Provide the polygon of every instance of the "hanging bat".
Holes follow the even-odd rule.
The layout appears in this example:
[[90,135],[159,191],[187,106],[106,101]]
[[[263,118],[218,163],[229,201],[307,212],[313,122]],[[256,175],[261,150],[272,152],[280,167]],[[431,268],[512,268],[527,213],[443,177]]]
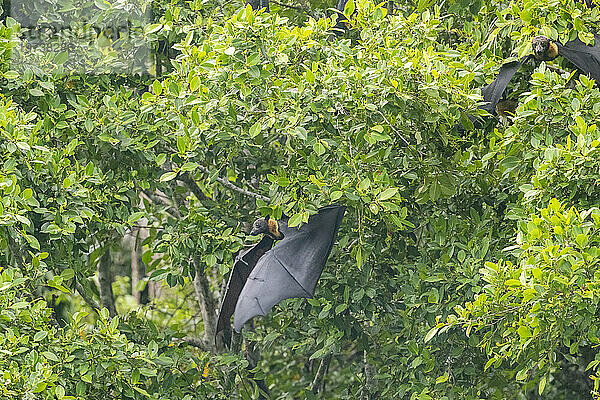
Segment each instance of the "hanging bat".
[[[504,99],[505,92],[508,85],[523,64],[530,59],[530,55],[521,60],[517,60],[503,64],[500,69],[495,79],[489,84],[481,89],[481,93],[483,98],[483,104],[477,108],[487,111],[490,115],[507,117],[505,116],[513,114],[518,104],[511,100]],[[484,122],[482,118],[469,117],[477,128],[481,128]],[[464,126],[460,123],[458,126],[464,130]]]
[[245,322],[258,315],[265,316],[272,307],[281,301],[290,298],[309,298],[313,296],[317,284],[335,241],[345,210],[345,206],[328,206],[320,209],[318,213],[310,217],[307,223],[298,228],[288,227],[287,221],[282,221],[279,227],[284,237],[270,250],[265,253],[257,262],[241,292],[234,311],[234,328],[236,332],[240,331]]
[[[299,228],[288,228],[286,216],[279,221],[261,218],[254,223],[251,234],[263,234],[261,241],[250,249],[236,258],[227,286],[219,314],[216,333],[224,331],[226,338],[225,343],[229,344],[230,330],[230,319],[233,314],[237,333],[246,321],[257,315],[264,315],[278,302],[291,297],[311,297],[314,293],[315,288],[336,237],[345,210],[344,206],[328,206],[319,210],[318,214],[311,216],[308,223]],[[272,248],[274,241],[282,239],[279,243]]]
[[234,263],[226,288],[225,295],[222,302],[219,314],[216,330],[217,335],[222,331],[225,333],[224,342],[228,347],[231,337],[230,319],[234,312],[236,303],[244,285],[246,282],[250,273],[260,258],[272,247],[275,240],[279,240],[283,238],[283,234],[279,231],[279,226],[278,222],[267,217],[256,220],[253,225],[250,235],[256,235],[263,234],[262,239],[255,245],[246,251],[237,256]]
[[[483,88],[481,91],[484,103],[480,108],[493,115],[497,115],[499,110],[504,110],[504,101],[500,101],[504,97],[504,93],[509,83],[517,72],[528,58],[518,61],[513,61],[502,65],[495,80],[491,83]],[[498,106],[500,103],[500,109]]]
[[594,79],[597,85],[600,85],[600,35],[594,34],[594,46],[585,45],[581,40],[577,39],[568,42],[563,45],[559,42],[555,42],[544,36],[537,36],[532,39],[532,46],[535,58],[541,61],[549,61],[561,56],[565,58],[578,68],[580,71]]
[[348,31],[350,27],[346,17],[345,17],[343,13],[345,9],[345,6],[348,0],[338,0],[335,8],[338,12],[337,13],[337,17],[336,24],[333,28],[334,33],[339,36]]

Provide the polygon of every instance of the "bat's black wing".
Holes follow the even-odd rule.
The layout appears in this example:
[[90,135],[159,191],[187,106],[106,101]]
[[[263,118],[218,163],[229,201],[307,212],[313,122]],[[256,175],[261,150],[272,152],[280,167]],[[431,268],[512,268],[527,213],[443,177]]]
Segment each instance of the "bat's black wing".
[[345,21],[347,20],[343,13],[344,11],[347,0],[338,0],[337,2],[336,9],[340,12],[335,14],[337,14],[336,26],[335,24],[334,28],[334,32],[338,35],[342,34],[348,30],[344,22]]
[[[492,115],[496,115],[496,106],[500,100],[501,100],[508,85],[514,76],[524,63],[530,57],[527,57],[522,60],[509,62],[502,65],[496,78],[489,84],[481,89],[483,100],[483,104],[477,107],[486,111]],[[484,123],[484,118],[469,117],[477,128],[481,128]],[[464,129],[463,123],[458,124],[459,129]]]
[[558,47],[558,54],[569,60],[572,63],[581,71],[595,80],[597,85],[600,85],[600,35],[595,34],[594,37],[594,46],[590,46],[586,45],[578,39],[568,42],[563,45],[556,43]]
[[[265,235],[258,243],[248,250],[237,256],[230,275],[220,310],[215,334],[217,335],[223,330],[228,337],[231,331],[230,324],[230,319],[233,314],[240,294],[251,272],[259,260],[273,245],[274,240]],[[229,344],[229,337],[224,341]]]
[[280,229],[285,237],[280,241],[260,259],[248,279],[239,297],[234,314],[234,328],[236,332],[240,331],[245,322],[258,315],[265,315],[276,304],[285,299],[299,297],[312,297],[318,280],[329,256],[346,208],[342,206],[328,206],[319,210],[318,214],[311,216],[308,222],[299,228],[291,228],[284,224],[280,224]]
[[496,115],[496,106],[502,98],[509,83],[522,65],[524,60],[522,61],[513,61],[502,65],[495,80],[491,83],[483,88],[481,91],[484,103],[480,108],[485,110],[492,115]]

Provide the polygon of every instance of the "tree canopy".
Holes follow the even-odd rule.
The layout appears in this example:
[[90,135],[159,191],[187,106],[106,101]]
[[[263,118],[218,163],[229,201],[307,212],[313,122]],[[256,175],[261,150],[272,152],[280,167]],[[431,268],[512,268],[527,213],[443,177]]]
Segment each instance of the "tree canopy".
[[[258,4],[235,1],[59,0],[24,2],[4,0],[0,39],[0,397],[20,399],[322,399],[562,399],[599,397],[600,289],[600,168],[599,145],[600,93],[597,84],[565,59],[525,64],[509,88],[509,96],[519,102],[514,115],[500,120],[481,111],[481,89],[492,81],[502,64],[531,54],[531,39],[540,34],[562,43],[578,38],[592,45],[600,20],[598,7],[573,0],[527,1],[391,1],[349,0],[338,5],[320,0]],[[346,205],[346,217],[313,299],[288,299],[234,337],[230,350],[214,338],[218,307],[236,254],[255,239],[247,235],[256,217],[289,215],[290,226],[299,226],[328,203]],[[486,118],[483,125],[472,124],[475,117]]]

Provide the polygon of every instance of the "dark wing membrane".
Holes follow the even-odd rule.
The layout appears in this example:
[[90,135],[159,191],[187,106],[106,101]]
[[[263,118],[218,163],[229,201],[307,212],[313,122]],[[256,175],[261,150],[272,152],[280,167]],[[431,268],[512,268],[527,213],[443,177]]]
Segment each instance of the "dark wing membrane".
[[337,15],[336,25],[334,27],[336,34],[340,34],[348,30],[344,22],[345,21],[347,20],[343,13],[344,11],[347,0],[338,0],[336,7],[336,9],[340,11]]
[[245,322],[257,315],[265,315],[276,304],[285,299],[297,297],[312,297],[321,274],[335,241],[345,210],[344,206],[329,206],[320,209],[319,213],[310,217],[308,223],[299,228],[290,228],[285,224],[281,224],[280,228],[285,237],[261,258],[250,275],[239,297],[234,314],[234,328],[238,333]]
[[[502,65],[495,80],[488,85],[482,88],[481,91],[484,103],[484,104],[478,107],[493,115],[496,115],[496,106],[500,100],[501,100],[508,85],[516,73],[528,58],[527,57],[520,61],[513,61]],[[474,123],[475,127],[479,128],[483,127],[484,119],[480,117],[478,118],[469,116],[470,120]],[[458,129],[464,129],[463,123],[458,123]]]
[[237,257],[230,275],[220,310],[216,330],[216,334],[222,331],[227,331],[228,327],[230,330],[230,319],[234,312],[238,298],[251,272],[259,260],[273,245],[273,239],[264,235],[263,237],[256,245]]
[[594,46],[588,46],[586,45],[578,39],[568,42],[563,45],[557,42],[558,48],[558,54],[569,60],[572,63],[581,71],[595,80],[597,85],[600,85],[600,35],[594,35]]
[[496,113],[495,109],[497,104],[503,96],[504,93],[509,83],[512,79],[523,63],[523,61],[511,61],[513,62],[506,63],[502,65],[495,80],[491,83],[482,89],[482,96],[485,104],[479,107],[485,110],[494,116]]

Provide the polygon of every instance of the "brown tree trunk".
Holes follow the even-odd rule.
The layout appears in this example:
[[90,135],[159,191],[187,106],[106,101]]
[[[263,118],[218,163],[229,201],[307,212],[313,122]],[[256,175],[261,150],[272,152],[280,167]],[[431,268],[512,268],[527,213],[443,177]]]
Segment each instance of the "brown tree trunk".
[[139,291],[137,289],[139,282],[143,280],[146,274],[146,268],[141,258],[142,248],[141,244],[146,236],[143,228],[139,228],[133,237],[131,255],[131,271],[132,293],[138,304],[147,304],[149,300],[149,295],[148,286],[146,285],[143,290]]
[[201,311],[204,328],[204,340],[213,350],[215,347],[214,341],[216,329],[217,316],[216,311],[216,302],[210,289],[208,280],[205,272],[199,260],[195,259],[194,258],[193,263],[195,270],[195,275],[193,283],[197,300]]
[[107,248],[105,252],[100,259],[97,270],[98,274],[99,286],[101,305],[107,308],[111,318],[117,315],[114,298],[112,287],[113,278],[111,268],[112,264],[110,250]]

